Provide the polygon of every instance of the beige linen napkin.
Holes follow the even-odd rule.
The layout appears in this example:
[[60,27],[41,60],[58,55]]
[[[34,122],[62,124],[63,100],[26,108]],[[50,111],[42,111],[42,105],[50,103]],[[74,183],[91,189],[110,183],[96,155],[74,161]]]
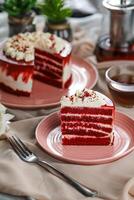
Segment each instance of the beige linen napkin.
[[126,199],[133,200],[134,198],[134,177],[128,181],[125,186],[121,196],[120,200],[128,200]]
[[[61,162],[53,158],[39,148],[36,142],[34,134],[36,126],[42,117],[24,120],[12,123],[11,127],[10,134],[16,134],[25,141],[30,148],[38,155],[43,159],[51,163],[59,169],[89,187],[98,190],[100,194],[108,197],[105,199],[118,200],[127,200],[132,199],[132,195],[134,194],[134,182],[132,178],[134,177],[134,152],[123,158],[117,161],[108,164],[92,166],[85,166],[72,164]],[[24,195],[33,197],[40,200],[51,200],[53,199],[58,200],[62,199],[66,200],[87,199],[92,199],[84,197],[78,192],[66,183],[61,180],[48,172],[42,168],[34,164],[29,164],[24,162],[19,159],[10,146],[7,141],[0,141],[0,192],[18,195]]]

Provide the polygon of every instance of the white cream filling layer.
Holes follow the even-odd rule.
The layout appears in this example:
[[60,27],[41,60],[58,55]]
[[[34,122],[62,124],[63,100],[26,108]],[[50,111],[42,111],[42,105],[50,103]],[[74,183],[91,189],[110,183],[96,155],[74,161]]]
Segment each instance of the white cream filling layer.
[[[67,127],[69,126],[65,127],[67,126],[64,127],[68,130],[72,130],[72,132],[76,130],[82,130],[86,132],[91,131],[89,130],[94,131],[96,131],[99,135],[99,133],[103,133],[108,135],[111,134],[112,130],[111,132],[108,132],[101,130],[93,128],[88,128],[79,126],[75,128],[76,127]],[[90,134],[89,133],[89,135],[90,135]]]
[[102,117],[108,119],[112,119],[112,116],[111,115],[107,116],[109,115],[102,115],[88,114],[77,114],[67,113],[65,114],[61,114],[61,116],[67,116],[65,117],[69,116],[73,116],[76,117],[74,116],[81,117],[82,119],[83,115],[85,117],[89,117],[89,116],[93,117],[102,118]]
[[17,80],[14,80],[12,76],[8,75],[8,77],[5,69],[4,72],[0,67],[0,83],[2,83],[7,86],[13,89],[13,90],[17,90],[21,91],[28,92],[30,93],[32,89],[32,82],[33,82],[31,78],[27,81],[27,82],[26,84],[23,80],[23,76],[22,72],[18,77]]
[[[83,139],[83,138],[87,139],[85,138],[90,138],[88,139],[93,138],[99,138],[99,137],[95,136],[79,135],[73,135],[65,134],[67,135],[62,135],[63,138],[71,139],[76,138],[78,137]],[[104,136],[100,137],[101,138],[100,139],[104,138],[108,138],[113,139],[113,134],[110,135],[106,136]]]
[[[97,123],[95,122],[96,123],[92,122],[87,123],[89,122],[85,122],[81,121],[81,123],[80,121],[81,126],[86,126],[92,124],[90,125],[94,124],[92,125],[97,125],[98,127],[107,128],[112,128],[112,125],[108,124]],[[77,123],[77,122],[71,121],[63,121],[62,123],[65,125],[69,126],[71,124],[72,125]],[[79,123],[79,122],[78,122],[78,123]]]

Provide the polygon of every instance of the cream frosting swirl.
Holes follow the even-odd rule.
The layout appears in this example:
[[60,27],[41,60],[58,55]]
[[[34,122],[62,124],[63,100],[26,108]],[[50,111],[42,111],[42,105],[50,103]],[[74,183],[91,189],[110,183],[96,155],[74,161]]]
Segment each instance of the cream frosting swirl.
[[4,46],[4,51],[6,55],[7,56],[11,57],[11,58],[16,60],[18,61],[23,60],[27,62],[33,61],[34,59],[34,37],[32,33],[26,33],[22,34],[23,33],[16,35],[8,39]]

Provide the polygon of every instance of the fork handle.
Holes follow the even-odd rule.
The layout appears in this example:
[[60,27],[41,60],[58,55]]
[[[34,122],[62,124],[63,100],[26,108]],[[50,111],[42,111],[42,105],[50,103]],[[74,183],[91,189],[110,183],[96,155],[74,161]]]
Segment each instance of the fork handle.
[[94,197],[98,196],[96,191],[93,191],[91,190],[87,187],[79,183],[79,182],[72,178],[68,176],[62,172],[58,170],[53,166],[50,164],[46,162],[41,160],[37,160],[37,164],[38,164],[46,169],[53,174],[65,181],[72,186],[81,193],[85,196],[90,197]]

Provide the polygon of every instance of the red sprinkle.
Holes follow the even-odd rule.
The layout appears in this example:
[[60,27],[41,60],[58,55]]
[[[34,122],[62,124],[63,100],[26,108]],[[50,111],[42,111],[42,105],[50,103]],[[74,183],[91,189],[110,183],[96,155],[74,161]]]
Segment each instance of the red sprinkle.
[[85,91],[84,90],[84,95],[82,96],[87,97],[92,96],[89,92]]
[[70,101],[74,102],[73,101],[73,96],[71,96],[70,99]]

